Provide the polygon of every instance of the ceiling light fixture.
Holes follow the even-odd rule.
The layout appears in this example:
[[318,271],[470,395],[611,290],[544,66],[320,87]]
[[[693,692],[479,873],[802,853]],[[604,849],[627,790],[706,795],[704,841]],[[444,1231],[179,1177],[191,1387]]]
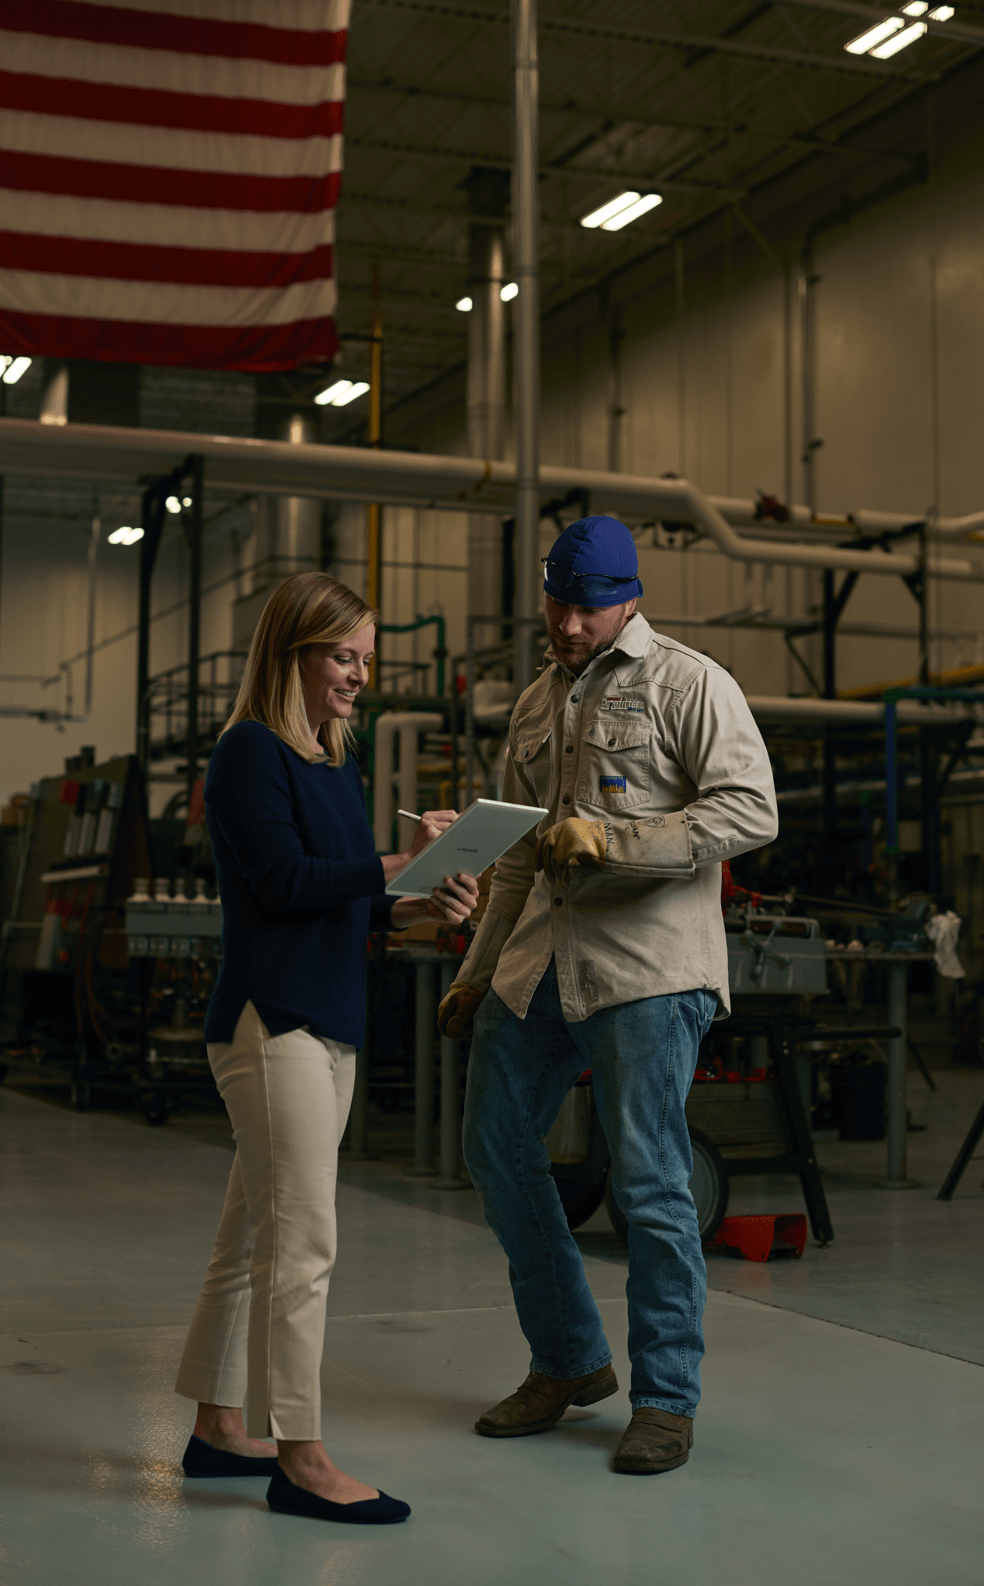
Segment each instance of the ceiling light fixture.
[[955,14],[955,8],[948,5],[941,5],[933,8],[928,14],[930,20],[941,22],[949,21]]
[[343,407],[369,391],[370,387],[368,382],[362,381],[353,382],[346,379],[337,381],[314,397],[314,402],[319,405],[331,405],[337,407]]
[[927,32],[927,26],[925,22],[920,21],[911,24],[900,33],[895,34],[880,45],[869,52],[872,58],[883,60],[890,58],[922,36]]
[[473,305],[473,301],[471,297],[466,295],[456,301],[455,306],[458,311],[463,313],[467,313],[471,312]]
[[636,191],[626,191],[580,219],[580,225],[587,229],[601,229],[616,232],[662,203],[662,196],[655,193],[642,195]]
[[510,282],[503,285],[500,291],[500,298],[503,303],[511,301],[517,297],[519,289],[517,282]]
[[344,406],[369,391],[369,383],[362,381],[356,382],[346,379],[340,379],[314,397],[314,402],[318,405],[332,405],[338,407]]
[[865,31],[848,42],[844,46],[845,51],[857,55],[862,55],[867,53],[904,27],[902,20],[897,16],[891,16]]
[[5,366],[2,376],[3,383],[10,385],[16,384],[31,365],[32,359],[24,355],[12,358],[8,357],[4,359]]
[[129,546],[137,542],[144,537],[144,531],[142,527],[121,526],[108,536],[108,544]]
[[901,9],[902,14],[910,17],[917,18],[922,16],[929,10],[929,5],[928,0],[911,0],[911,3],[902,6]]
[[178,514],[181,510],[181,503],[180,499],[173,495],[166,497],[165,507],[168,513],[173,514]]

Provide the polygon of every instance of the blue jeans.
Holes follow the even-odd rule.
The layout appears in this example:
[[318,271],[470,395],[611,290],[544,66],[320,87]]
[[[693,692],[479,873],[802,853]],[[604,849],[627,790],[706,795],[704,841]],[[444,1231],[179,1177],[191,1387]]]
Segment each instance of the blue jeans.
[[611,1153],[613,1192],[629,1224],[628,1314],[632,1404],[692,1417],[699,1401],[706,1277],[695,1208],[688,1186],[693,1162],[684,1110],[701,1042],[718,1007],[715,995],[705,989],[654,997],[598,1011],[580,1024],[567,1024],[563,1017],[552,960],[522,1021],[491,990],[478,1011],[469,1062],[464,1131],[464,1157],[483,1202],[486,1219],[506,1253],[519,1321],[532,1350],[531,1370],[562,1380],[586,1375],[610,1363],[611,1351],[552,1177],[545,1138],[568,1091],[587,1067],[592,1069],[595,1100]]

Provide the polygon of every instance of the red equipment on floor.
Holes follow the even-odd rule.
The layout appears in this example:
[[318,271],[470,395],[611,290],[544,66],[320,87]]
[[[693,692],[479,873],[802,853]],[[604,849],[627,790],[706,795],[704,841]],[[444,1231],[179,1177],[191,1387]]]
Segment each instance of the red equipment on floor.
[[709,1244],[721,1245],[738,1250],[745,1259],[764,1262],[773,1254],[793,1254],[801,1258],[807,1239],[807,1219],[804,1213],[725,1217]]

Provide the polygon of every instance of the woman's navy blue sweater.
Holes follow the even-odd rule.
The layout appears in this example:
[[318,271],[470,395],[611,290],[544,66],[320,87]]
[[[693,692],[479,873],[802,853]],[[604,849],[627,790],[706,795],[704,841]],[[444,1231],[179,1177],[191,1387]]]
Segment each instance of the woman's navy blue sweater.
[[273,1035],[307,1024],[312,1033],[358,1047],[364,1037],[366,940],[369,929],[388,929],[393,900],[386,898],[383,865],[375,854],[361,774],[351,756],[339,767],[305,761],[268,728],[254,721],[238,723],[221,736],[211,758],[205,788],[207,822],[215,856],[223,915],[223,960],[204,1026],[207,1042],[229,1042],[248,999]]

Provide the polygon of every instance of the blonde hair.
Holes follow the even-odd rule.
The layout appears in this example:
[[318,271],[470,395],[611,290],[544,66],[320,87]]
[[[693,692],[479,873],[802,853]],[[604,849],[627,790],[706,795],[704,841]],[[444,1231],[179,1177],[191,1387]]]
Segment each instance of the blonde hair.
[[[288,578],[275,590],[263,609],[253,637],[235,703],[223,731],[244,720],[258,721],[276,733],[286,744],[311,763],[318,758],[311,748],[299,665],[310,646],[343,642],[370,623],[377,624],[380,614],[346,586],[321,571],[307,571]],[[354,739],[347,722],[332,718],[319,730],[332,765],[342,765]]]

